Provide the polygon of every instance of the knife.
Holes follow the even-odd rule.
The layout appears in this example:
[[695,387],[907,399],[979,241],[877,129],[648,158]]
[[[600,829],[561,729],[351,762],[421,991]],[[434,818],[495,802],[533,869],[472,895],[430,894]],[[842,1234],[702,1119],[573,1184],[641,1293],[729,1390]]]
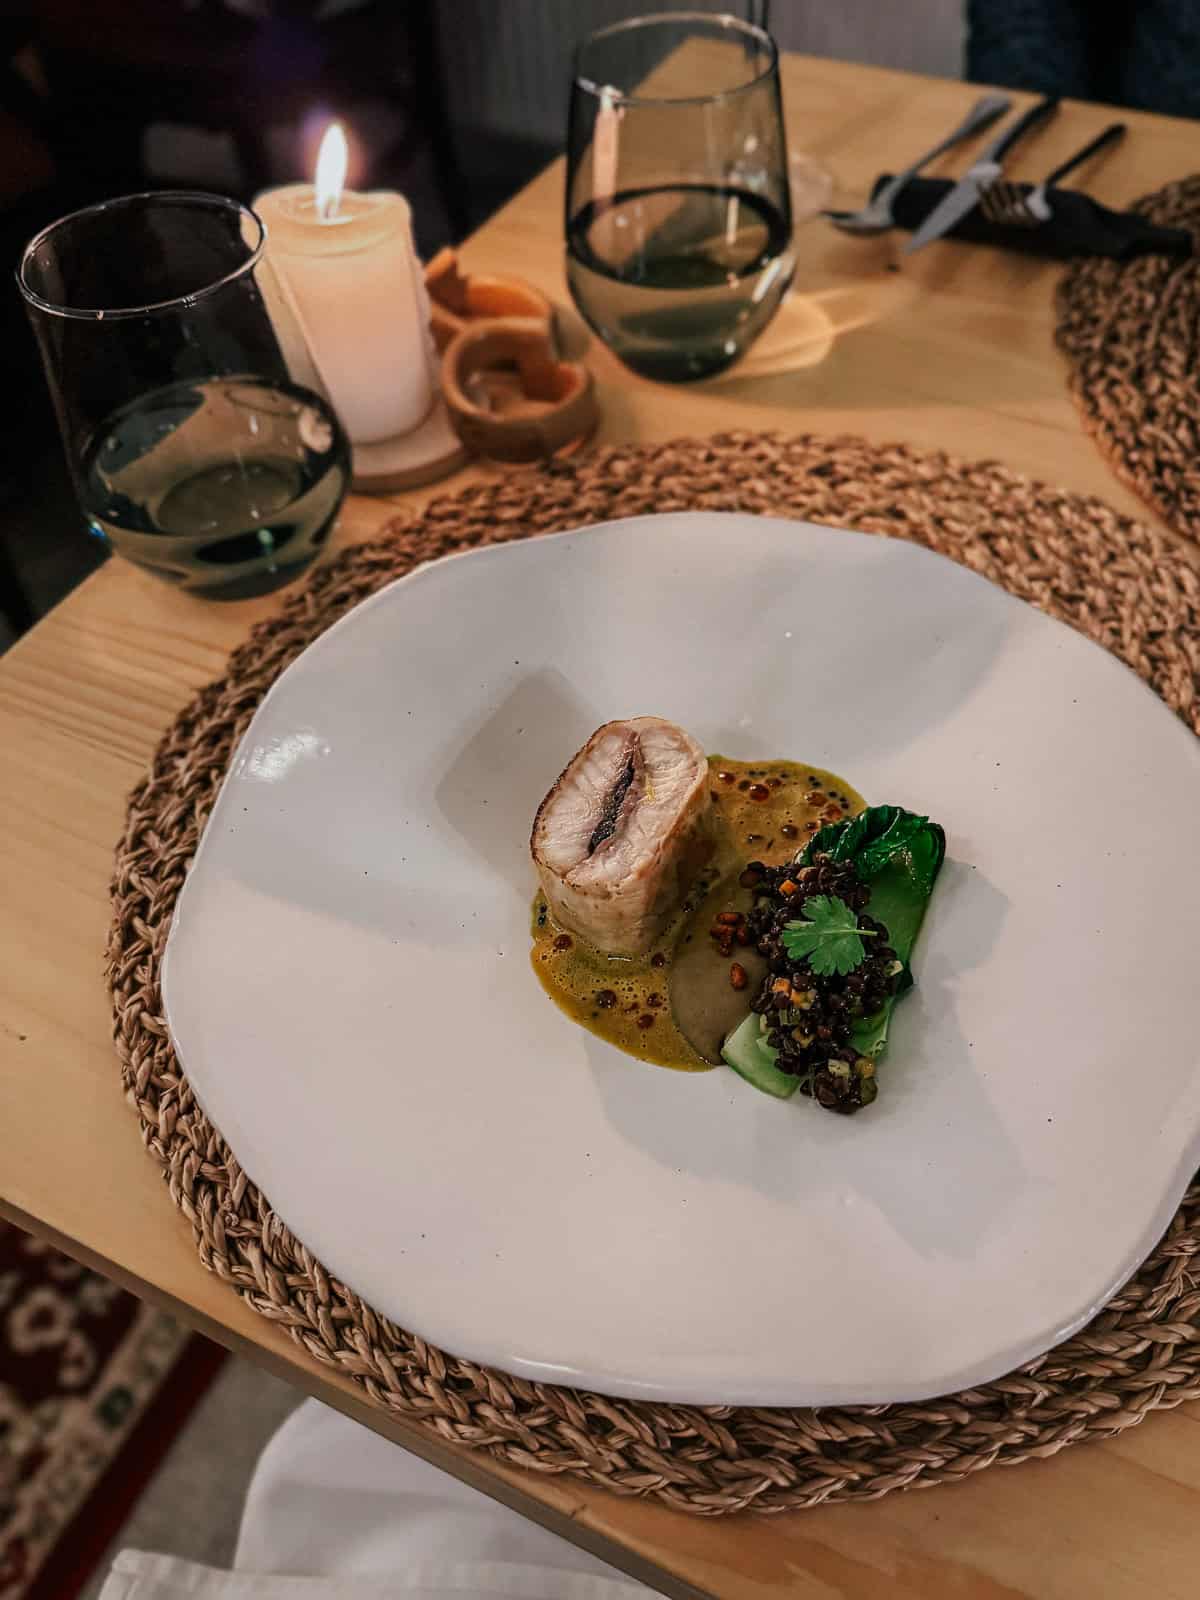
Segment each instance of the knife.
[[903,248],[902,254],[910,254],[947,233],[968,213],[975,208],[983,191],[996,181],[1002,171],[1001,159],[1019,139],[1057,111],[1059,104],[1059,97],[1047,97],[1033,106],[985,148],[980,157],[926,219]]

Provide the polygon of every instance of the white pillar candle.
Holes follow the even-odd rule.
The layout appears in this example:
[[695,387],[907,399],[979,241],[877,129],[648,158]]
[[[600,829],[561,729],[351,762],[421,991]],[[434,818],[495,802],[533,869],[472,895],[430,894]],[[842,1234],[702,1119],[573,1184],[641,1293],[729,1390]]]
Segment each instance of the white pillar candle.
[[391,191],[356,192],[343,190],[347,143],[340,127],[333,123],[321,143],[316,185],[296,184],[264,192],[255,200],[255,209],[267,229],[266,261],[305,336],[321,379],[352,443],[373,443],[411,431],[427,416],[433,404],[434,386],[428,298],[412,238],[410,208],[402,195]]

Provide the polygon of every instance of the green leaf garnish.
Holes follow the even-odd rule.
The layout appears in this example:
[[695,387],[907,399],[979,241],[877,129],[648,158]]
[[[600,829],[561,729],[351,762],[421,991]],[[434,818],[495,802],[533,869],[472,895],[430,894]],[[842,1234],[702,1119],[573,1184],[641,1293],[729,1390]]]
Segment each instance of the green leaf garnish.
[[866,959],[864,938],[875,936],[873,930],[859,929],[856,912],[839,897],[822,895],[808,898],[802,908],[806,921],[792,921],[785,925],[782,936],[783,946],[792,961],[807,958],[813,974],[821,976],[850,974]]

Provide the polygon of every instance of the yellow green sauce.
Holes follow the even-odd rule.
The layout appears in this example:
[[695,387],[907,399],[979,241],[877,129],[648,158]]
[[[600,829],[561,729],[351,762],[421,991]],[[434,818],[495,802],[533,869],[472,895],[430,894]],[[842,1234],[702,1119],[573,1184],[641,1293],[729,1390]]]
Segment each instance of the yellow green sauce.
[[[749,1006],[761,957],[738,948],[723,956],[708,932],[719,912],[749,909],[751,894],[736,882],[747,861],[757,860],[774,866],[790,859],[824,823],[851,817],[866,807],[863,798],[840,777],[818,767],[783,760],[752,763],[709,757],[715,848],[712,858],[654,952],[636,959],[604,953],[556,925],[539,891],[532,912],[532,968],[549,995],[573,1020],[630,1055],[652,1063],[686,1071],[706,1070],[714,1063],[710,1043],[707,1060],[690,1040],[716,1038],[720,1029],[734,1026]],[[748,974],[747,987],[739,992],[731,983],[731,966],[736,960]]]

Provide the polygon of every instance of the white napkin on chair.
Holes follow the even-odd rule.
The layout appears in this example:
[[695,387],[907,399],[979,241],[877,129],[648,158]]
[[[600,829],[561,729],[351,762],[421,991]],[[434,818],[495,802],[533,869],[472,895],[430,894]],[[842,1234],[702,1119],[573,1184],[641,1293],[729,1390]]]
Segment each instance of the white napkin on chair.
[[647,1591],[639,1585],[592,1575],[514,1563],[418,1563],[402,1575],[386,1579],[281,1576],[241,1571],[224,1571],[166,1556],[130,1550],[118,1554],[99,1600],[642,1600]]
[[295,1411],[266,1445],[247,1492],[233,1572],[223,1571],[171,1557],[127,1550],[118,1555],[99,1600],[644,1600],[649,1591],[588,1553],[317,1402],[308,1400]]

